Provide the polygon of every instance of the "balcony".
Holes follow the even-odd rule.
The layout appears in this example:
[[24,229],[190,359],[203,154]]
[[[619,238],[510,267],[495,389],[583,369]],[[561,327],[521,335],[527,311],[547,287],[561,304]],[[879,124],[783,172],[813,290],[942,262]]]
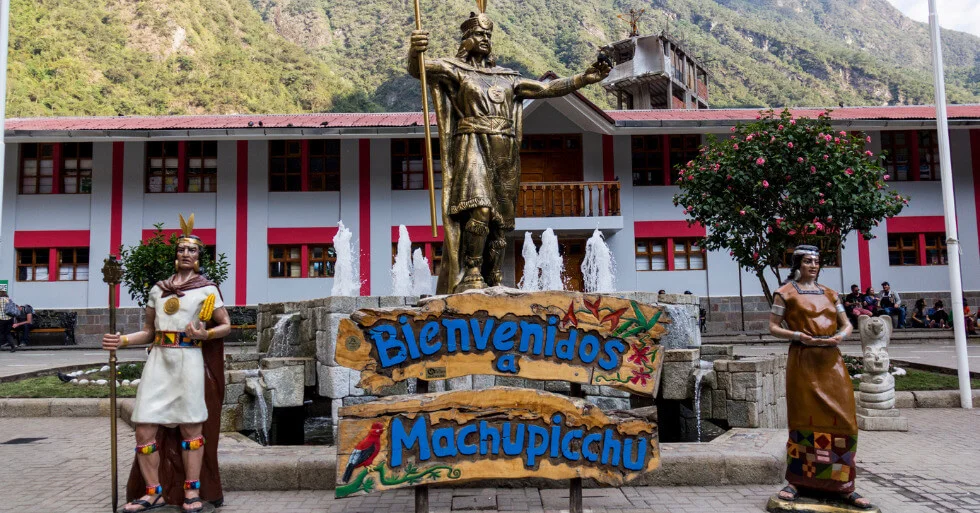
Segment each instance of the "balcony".
[[539,230],[550,227],[559,230],[590,230],[598,228],[608,230],[622,230],[622,217],[620,203],[620,183],[616,181],[602,181],[600,182],[531,182],[521,183],[516,214],[518,231],[529,230]]

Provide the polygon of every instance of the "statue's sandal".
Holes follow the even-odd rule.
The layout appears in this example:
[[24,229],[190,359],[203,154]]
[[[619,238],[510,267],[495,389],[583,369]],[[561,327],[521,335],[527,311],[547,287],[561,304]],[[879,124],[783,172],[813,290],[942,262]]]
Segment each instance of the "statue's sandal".
[[199,513],[204,510],[203,500],[199,497],[192,498],[185,498],[183,502],[186,505],[195,504],[199,504],[199,506],[194,508],[181,510],[185,513]]
[[140,513],[168,506],[167,505],[162,494],[155,494],[152,503],[142,499],[133,500],[126,505],[137,505],[142,507],[140,509],[130,510],[125,509],[125,505],[122,509],[118,510],[126,513]]

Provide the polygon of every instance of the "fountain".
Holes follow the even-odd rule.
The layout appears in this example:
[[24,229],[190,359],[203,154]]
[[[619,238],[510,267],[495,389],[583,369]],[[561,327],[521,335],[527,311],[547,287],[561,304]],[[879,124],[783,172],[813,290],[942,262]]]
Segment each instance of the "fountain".
[[405,225],[400,225],[395,261],[392,267],[392,295],[397,296],[407,296],[412,294],[411,258],[411,240]]
[[263,380],[260,376],[260,371],[254,370],[252,371],[246,371],[245,391],[254,398],[255,403],[258,407],[253,407],[251,420],[252,425],[256,427],[256,433],[260,443],[263,445],[269,445],[269,422],[270,418],[268,410],[268,406],[265,396],[267,389]]
[[538,262],[538,252],[535,246],[530,232],[525,232],[524,237],[524,243],[522,251],[523,261],[524,259],[523,275],[519,284],[519,289],[523,291],[532,292],[540,290],[540,282]]
[[416,248],[413,253],[412,258],[412,294],[420,296],[429,295],[433,294],[432,279],[429,266],[429,262],[427,258],[423,256],[421,248]]
[[591,238],[587,240],[585,256],[581,268],[583,274],[585,292],[594,293],[610,293],[616,291],[615,276],[615,262],[608,246],[605,242],[600,231],[596,229]]
[[699,359],[697,368],[693,371],[694,385],[694,410],[696,418],[696,428],[697,442],[702,442],[702,413],[701,409],[702,385],[704,378],[714,372],[712,362]]
[[558,240],[552,229],[547,228],[542,235],[542,242],[538,257],[538,266],[540,270],[540,290],[564,290],[564,263],[559,251]]
[[273,329],[273,335],[266,352],[268,357],[283,357],[292,356],[290,346],[298,344],[298,333],[299,313],[290,313],[277,315],[277,319]]
[[339,228],[333,240],[333,244],[336,255],[336,263],[334,280],[331,292],[331,296],[353,296],[358,295],[360,288],[360,279],[354,259],[351,244],[352,233],[342,222],[338,222]]

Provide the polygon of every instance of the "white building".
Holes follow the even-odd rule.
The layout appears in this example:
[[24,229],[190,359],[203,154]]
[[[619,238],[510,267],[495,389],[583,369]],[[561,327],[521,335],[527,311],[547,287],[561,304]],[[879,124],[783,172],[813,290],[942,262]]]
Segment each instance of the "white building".
[[[196,233],[230,262],[229,279],[221,286],[226,304],[240,305],[328,296],[332,283],[332,240],[339,220],[352,230],[360,255],[362,294],[383,295],[391,292],[391,250],[400,223],[408,226],[414,240],[437,265],[441,248],[430,232],[427,185],[422,169],[420,113],[9,119],[0,238],[0,279],[8,279],[13,298],[40,308],[82,309],[104,307],[108,291],[99,273],[103,259],[121,245],[134,245],[161,223],[168,230],[178,229],[177,213],[196,214]],[[682,210],[672,205],[671,167],[694,156],[705,133],[724,133],[739,120],[755,120],[757,110],[684,110],[602,111],[577,94],[529,103],[525,109],[520,213],[505,269],[511,284],[519,277],[522,232],[553,228],[562,240],[569,269],[578,269],[587,236],[597,227],[604,232],[616,258],[619,290],[688,291],[711,299],[712,321],[730,324],[740,291],[747,297],[762,296],[756,276],[742,273],[725,252],[701,253],[693,243],[702,232],[688,227]],[[871,242],[848,238],[837,266],[826,268],[820,282],[840,290],[888,281],[909,298],[949,290],[933,107],[840,108],[831,113],[841,129],[868,131],[871,151],[889,150],[893,186],[913,199],[900,216],[881,224]],[[980,106],[950,106],[951,146],[965,291],[980,291],[978,236],[980,193]],[[752,321],[764,320],[764,306],[748,301]],[[820,110],[798,109],[796,115],[815,116]],[[125,292],[120,306],[133,306]],[[572,272],[573,287],[582,283]]]

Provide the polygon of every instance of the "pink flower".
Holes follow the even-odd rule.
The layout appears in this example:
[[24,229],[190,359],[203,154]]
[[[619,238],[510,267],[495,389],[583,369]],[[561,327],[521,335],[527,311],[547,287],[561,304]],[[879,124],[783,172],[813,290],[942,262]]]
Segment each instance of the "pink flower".
[[799,162],[797,163],[803,163],[804,161],[803,157],[798,157],[797,161]]
[[785,174],[785,179],[787,182],[791,181],[791,175],[787,174],[786,176]]
[[835,137],[834,140],[835,143],[839,144],[840,142],[840,138]]
[[732,180],[732,174],[731,176],[730,174],[726,176],[726,180]]
[[746,137],[746,141],[750,141],[755,137],[753,136],[755,135],[751,134]]
[[765,159],[762,157],[760,157],[756,159],[756,164],[761,166],[761,165],[765,164]]
[[849,175],[849,176],[854,174],[854,172],[851,168],[847,168],[845,171],[845,174]]
[[733,146],[734,151],[739,149],[739,146],[736,142]]
[[901,200],[902,198],[900,195],[896,195],[895,197],[897,200]]
[[816,174],[817,170],[815,166],[811,166],[810,169],[810,173],[812,174]]
[[790,142],[787,144],[788,148],[794,148],[794,146],[793,142]]
[[824,193],[819,193],[819,197],[823,198],[825,196]]
[[778,130],[783,130],[784,128],[785,127],[781,124],[779,125],[778,126]]
[[831,135],[830,134],[826,134],[824,137],[824,139],[828,142],[832,140],[833,139]]
[[847,132],[845,131],[841,131],[840,130],[839,135],[843,137],[847,135]]
[[763,180],[762,182],[762,186],[765,188],[768,188],[770,184],[769,183],[767,180]]
[[826,202],[826,200],[825,199],[821,199],[817,202],[821,205],[825,204]]
[[870,150],[866,150],[868,151],[865,151],[865,155],[869,157],[873,156],[873,154]]
[[745,210],[741,210],[739,211],[740,215],[746,215],[746,211]]
[[883,177],[883,179],[887,181],[888,180],[890,179],[890,175],[889,174],[885,174]]
[[753,259],[758,260],[759,258],[759,254],[756,250],[756,252],[753,252]]
[[770,143],[774,142],[776,138],[775,136],[772,136],[770,140]]
[[796,125],[796,121],[795,119],[791,119],[790,122],[791,125]]
[[730,131],[733,132],[737,131],[736,130],[736,127],[732,126],[734,127],[731,127]]
[[869,136],[866,137],[866,142],[869,143],[871,142],[871,137]]
[[796,234],[796,230],[791,230],[787,233],[790,235],[794,235]]
[[825,186],[829,188],[832,187],[832,183],[831,182],[827,182]]
[[819,231],[823,231],[825,227],[821,222],[815,222],[816,229]]
[[687,162],[686,167],[690,168],[694,166],[694,164],[693,160]]
[[772,233],[773,231],[771,226],[766,228],[768,233]]
[[824,160],[828,160],[829,159],[829,155],[825,154],[824,153],[823,158]]

